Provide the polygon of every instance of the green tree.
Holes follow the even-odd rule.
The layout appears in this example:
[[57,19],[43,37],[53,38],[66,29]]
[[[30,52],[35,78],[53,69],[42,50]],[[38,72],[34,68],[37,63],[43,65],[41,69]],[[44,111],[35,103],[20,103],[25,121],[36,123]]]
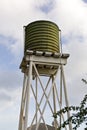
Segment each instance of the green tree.
[[[60,130],[63,126],[63,128],[67,125],[69,125],[69,122],[72,122],[73,126],[73,129],[76,130],[77,130],[78,126],[79,128],[81,124],[84,123],[85,123],[86,128],[84,129],[87,130],[87,95],[85,95],[79,106],[74,106],[66,107],[62,109],[56,113],[55,112],[53,116],[55,117],[53,118],[57,118],[57,116],[61,116],[59,115],[64,114],[69,111],[73,111],[75,113],[72,113],[72,116],[70,118],[63,122],[63,124],[61,124],[60,128],[57,129]],[[82,80],[86,85],[87,83],[87,81],[83,79]]]

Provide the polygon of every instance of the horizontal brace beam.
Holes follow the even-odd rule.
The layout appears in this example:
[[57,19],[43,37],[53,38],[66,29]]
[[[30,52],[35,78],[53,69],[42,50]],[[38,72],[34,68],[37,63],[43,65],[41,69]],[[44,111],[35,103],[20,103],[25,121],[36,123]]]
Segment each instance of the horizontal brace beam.
[[32,56],[26,55],[25,60],[25,61],[29,62],[27,61],[32,61],[38,64],[43,64],[47,65],[45,64],[50,65],[56,65],[60,64],[64,65],[67,64],[67,59],[65,58],[60,58],[48,57],[40,56],[30,55]]

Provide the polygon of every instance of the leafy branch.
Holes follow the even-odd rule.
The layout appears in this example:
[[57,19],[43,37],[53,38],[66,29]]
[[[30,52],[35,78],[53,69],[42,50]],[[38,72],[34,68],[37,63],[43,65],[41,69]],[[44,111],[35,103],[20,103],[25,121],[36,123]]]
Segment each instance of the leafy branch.
[[85,96],[82,101],[81,100],[80,106],[74,106],[66,107],[62,109],[56,113],[55,112],[53,116],[55,117],[53,118],[57,118],[57,116],[61,116],[59,115],[64,114],[69,111],[73,111],[76,113],[73,113],[71,117],[65,121],[64,120],[63,124],[61,124],[60,128],[58,128],[59,130],[62,126],[64,129],[65,126],[69,124],[69,122],[73,122],[71,123],[75,125],[74,126],[73,129],[75,130],[84,122],[85,122],[87,126],[87,95],[85,95]]

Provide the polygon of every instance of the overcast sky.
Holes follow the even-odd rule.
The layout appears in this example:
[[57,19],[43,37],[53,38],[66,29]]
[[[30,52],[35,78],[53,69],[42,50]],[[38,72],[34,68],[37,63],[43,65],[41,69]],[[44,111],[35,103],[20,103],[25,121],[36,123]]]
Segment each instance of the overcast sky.
[[62,32],[62,36],[63,52],[65,53],[69,53],[70,55],[67,66],[65,68],[65,72],[67,85],[69,101],[70,104],[79,104],[81,100],[87,92],[87,86],[80,80],[83,78],[87,79],[87,0],[0,0],[0,56],[1,54],[0,61],[0,130],[17,130],[18,126],[19,111],[20,107],[21,93],[23,79],[23,75],[19,69],[19,66],[21,62],[23,55],[23,26],[28,24],[36,20],[50,20],[54,22],[58,25]]

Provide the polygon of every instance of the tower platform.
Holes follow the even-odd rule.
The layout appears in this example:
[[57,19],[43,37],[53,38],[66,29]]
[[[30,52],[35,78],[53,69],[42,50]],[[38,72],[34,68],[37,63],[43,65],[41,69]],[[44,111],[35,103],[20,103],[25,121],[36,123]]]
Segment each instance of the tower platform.
[[[37,67],[37,69],[40,75],[46,76],[55,75],[59,66],[59,65],[63,64],[61,65],[66,65],[67,63],[67,59],[69,56],[69,54],[63,53],[64,54],[59,53],[45,52],[39,51],[35,51],[27,50],[25,54],[21,63],[20,68],[21,69],[23,73],[27,73],[27,70],[29,66],[29,62],[32,61],[34,62]],[[35,73],[33,69],[32,73],[33,71],[33,76],[35,76]]]

